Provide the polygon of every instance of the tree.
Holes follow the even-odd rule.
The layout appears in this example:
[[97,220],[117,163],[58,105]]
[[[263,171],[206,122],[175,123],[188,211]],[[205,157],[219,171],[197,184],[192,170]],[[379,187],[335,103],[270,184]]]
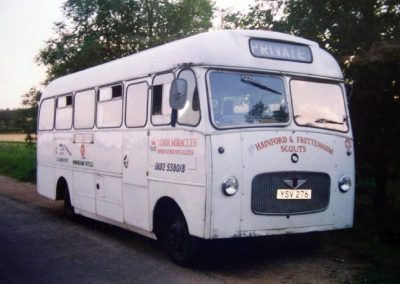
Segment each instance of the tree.
[[399,122],[400,120],[400,84],[398,76],[400,73],[400,44],[390,44],[383,42],[373,45],[370,49],[353,60],[351,67],[349,67],[348,72],[355,81],[354,88],[354,95],[351,101],[351,109],[353,120],[354,130],[357,146],[357,163],[360,174],[366,176],[371,174],[375,176],[376,183],[375,196],[374,200],[376,207],[383,207],[387,202],[386,194],[388,186],[387,184],[390,177],[398,177],[399,169],[398,161],[400,157],[400,150],[398,146],[400,142],[399,136],[400,128]]
[[[355,82],[353,95],[350,105],[355,136],[357,168],[361,175],[374,175],[376,181],[375,200],[377,206],[382,206],[386,199],[386,195],[388,178],[395,173],[397,161],[400,157],[400,151],[398,150],[400,126],[399,98],[400,40],[400,4],[398,0],[327,0],[322,2],[317,0],[279,0],[275,1],[257,0],[247,14],[225,15],[225,27],[229,28],[234,27],[268,29],[290,33],[316,41],[336,57],[344,70],[345,77],[348,82]],[[265,14],[271,15],[265,18]]]
[[5,110],[0,109],[0,133],[14,133],[21,132],[21,129],[18,128],[13,126],[13,117],[16,111],[16,110],[5,109]]
[[15,128],[21,129],[26,135],[25,141],[32,144],[33,139],[32,134],[36,133],[37,123],[38,103],[40,99],[41,93],[37,88],[33,87],[23,96],[22,104],[26,107],[15,110],[13,117],[13,124]]
[[279,3],[275,1],[264,1],[256,0],[254,4],[249,7],[249,13],[244,13],[240,11],[233,12],[231,11],[223,11],[224,15],[222,21],[222,28],[227,29],[234,29],[238,28],[245,29],[250,29],[267,30],[272,29],[273,25],[273,19],[274,15],[278,10]]
[[55,24],[56,37],[48,40],[45,47],[40,52],[37,57],[38,63],[43,64],[47,67],[47,81],[68,74],[152,47],[177,39],[208,30],[212,25],[211,21],[213,14],[213,4],[208,0],[92,0],[67,0],[62,7],[65,20]]

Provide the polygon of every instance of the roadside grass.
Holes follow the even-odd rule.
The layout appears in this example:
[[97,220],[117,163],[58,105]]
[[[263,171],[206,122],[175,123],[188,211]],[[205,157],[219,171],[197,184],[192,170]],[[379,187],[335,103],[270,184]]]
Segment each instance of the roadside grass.
[[0,142],[0,174],[8,176],[16,179],[21,181],[30,182],[36,182],[36,144],[29,144],[21,142]]
[[373,182],[367,181],[359,186],[356,198],[354,227],[350,230],[338,231],[330,235],[329,242],[350,252],[355,261],[362,263],[362,267],[354,280],[354,283],[400,283],[400,224],[399,220],[400,212],[400,181],[393,181],[389,182],[388,201],[384,209],[378,211],[373,204]]

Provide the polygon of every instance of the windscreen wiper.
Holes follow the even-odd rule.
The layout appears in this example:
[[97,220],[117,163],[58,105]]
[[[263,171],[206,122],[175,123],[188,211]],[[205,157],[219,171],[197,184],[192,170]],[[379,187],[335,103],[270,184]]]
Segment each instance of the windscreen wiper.
[[335,121],[323,118],[318,118],[320,119],[316,119],[314,122],[318,123],[322,123],[335,124],[343,125],[346,120],[345,118],[343,122],[341,122]]
[[241,79],[242,82],[247,83],[267,91],[280,95],[283,95],[278,91],[277,91],[269,87],[263,83],[255,80],[249,76],[242,76]]

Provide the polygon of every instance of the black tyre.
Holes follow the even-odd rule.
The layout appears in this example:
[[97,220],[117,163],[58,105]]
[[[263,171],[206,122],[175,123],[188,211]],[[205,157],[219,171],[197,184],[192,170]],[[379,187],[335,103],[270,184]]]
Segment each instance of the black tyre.
[[189,267],[193,265],[199,250],[199,239],[196,238],[190,235],[188,229],[187,224],[183,215],[180,211],[176,209],[168,213],[165,220],[166,221],[162,235],[164,244],[169,255],[172,260],[177,264],[185,267]]
[[69,196],[69,191],[66,187],[64,194],[64,213],[67,218],[73,219],[75,216],[74,209],[71,203],[70,194]]

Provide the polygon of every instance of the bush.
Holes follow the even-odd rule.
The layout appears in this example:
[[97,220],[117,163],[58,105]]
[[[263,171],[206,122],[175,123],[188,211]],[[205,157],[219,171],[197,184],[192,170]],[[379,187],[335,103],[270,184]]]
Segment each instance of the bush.
[[9,176],[13,178],[17,179],[21,181],[34,182],[36,181],[36,145],[16,142],[0,142],[0,174]]

